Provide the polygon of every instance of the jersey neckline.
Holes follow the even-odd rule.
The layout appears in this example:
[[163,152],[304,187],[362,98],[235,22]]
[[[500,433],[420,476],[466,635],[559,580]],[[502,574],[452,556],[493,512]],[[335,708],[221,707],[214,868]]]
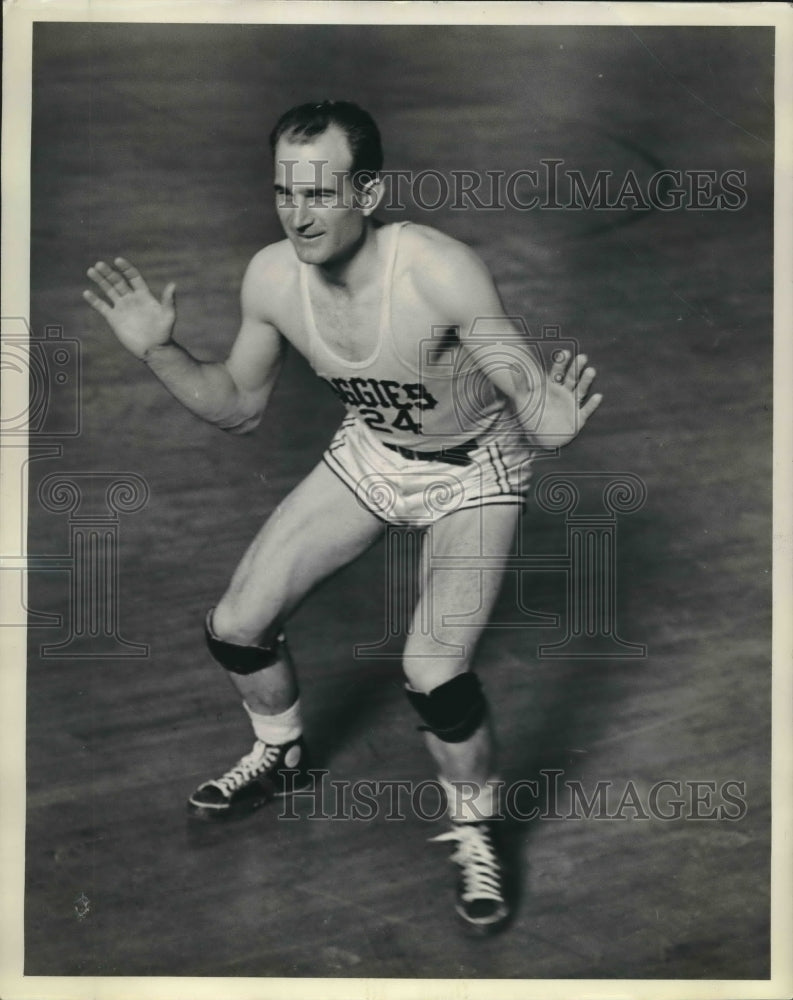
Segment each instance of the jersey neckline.
[[374,363],[379,355],[385,335],[390,326],[391,306],[391,294],[398,244],[399,232],[408,223],[400,222],[383,228],[390,228],[386,253],[386,262],[383,280],[378,330],[373,350],[367,358],[359,361],[350,360],[336,353],[322,336],[317,326],[308,285],[309,265],[300,261],[300,288],[304,315],[310,340],[316,344],[337,363],[355,369],[363,369]]

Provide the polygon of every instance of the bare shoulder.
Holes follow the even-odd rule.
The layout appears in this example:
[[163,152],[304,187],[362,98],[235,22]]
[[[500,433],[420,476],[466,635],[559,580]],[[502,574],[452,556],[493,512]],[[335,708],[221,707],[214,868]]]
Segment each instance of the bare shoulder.
[[492,307],[497,294],[490,272],[477,253],[466,244],[432,227],[412,223],[404,228],[401,246],[405,252],[405,263],[416,287],[428,300],[449,308],[456,305],[463,309]]
[[289,240],[283,240],[264,247],[255,254],[249,263],[242,283],[242,302],[244,311],[257,319],[275,324],[283,304],[293,293],[293,288],[297,278],[297,261]]
[[402,243],[413,261],[419,266],[431,265],[437,268],[452,271],[459,266],[487,271],[485,266],[478,255],[466,244],[435,228],[414,223],[404,227],[402,238]]

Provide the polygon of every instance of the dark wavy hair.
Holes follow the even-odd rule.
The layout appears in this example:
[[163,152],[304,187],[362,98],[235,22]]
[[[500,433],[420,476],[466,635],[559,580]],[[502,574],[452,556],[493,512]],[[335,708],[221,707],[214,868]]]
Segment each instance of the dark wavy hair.
[[363,173],[375,175],[381,170],[383,163],[383,152],[380,134],[377,126],[370,114],[352,102],[327,100],[320,103],[308,103],[297,106],[287,111],[278,119],[269,137],[270,146],[273,153],[278,140],[284,136],[291,141],[306,142],[323,133],[332,125],[336,125],[346,136],[352,155],[351,174]]

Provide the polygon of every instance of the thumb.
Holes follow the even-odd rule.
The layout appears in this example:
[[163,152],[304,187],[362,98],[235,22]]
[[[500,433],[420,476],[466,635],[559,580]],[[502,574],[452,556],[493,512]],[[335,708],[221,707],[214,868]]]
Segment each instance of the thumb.
[[175,309],[175,294],[176,286],[174,282],[170,282],[165,288],[162,294],[161,301],[162,306],[165,308]]

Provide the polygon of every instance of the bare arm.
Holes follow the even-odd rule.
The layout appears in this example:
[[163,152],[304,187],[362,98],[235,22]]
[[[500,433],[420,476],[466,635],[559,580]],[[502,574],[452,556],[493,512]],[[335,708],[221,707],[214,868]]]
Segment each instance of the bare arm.
[[105,295],[108,301],[87,290],[83,294],[85,300],[105,318],[119,341],[136,357],[145,362],[176,399],[197,416],[229,432],[243,433],[253,429],[260,421],[279,370],[283,352],[282,338],[274,326],[266,320],[260,305],[260,264],[256,257],[249,267],[242,289],[242,324],[229,356],[223,363],[200,362],[172,338],[176,315],[173,283],[167,285],[159,302],[152,294],[137,269],[123,258],[116,258],[113,268],[101,261],[88,271],[88,275]]
[[571,358],[570,352],[560,351],[549,371],[545,370],[541,357],[526,341],[525,333],[506,317],[497,289],[486,267],[470,249],[454,240],[442,246],[442,254],[435,254],[434,266],[425,266],[422,273],[428,276],[427,293],[438,297],[452,324],[458,328],[461,343],[471,363],[477,366],[510,401],[530,440],[539,447],[552,448],[569,443],[580,431],[602,400],[602,394],[588,394],[597,372],[588,366],[586,354]]

